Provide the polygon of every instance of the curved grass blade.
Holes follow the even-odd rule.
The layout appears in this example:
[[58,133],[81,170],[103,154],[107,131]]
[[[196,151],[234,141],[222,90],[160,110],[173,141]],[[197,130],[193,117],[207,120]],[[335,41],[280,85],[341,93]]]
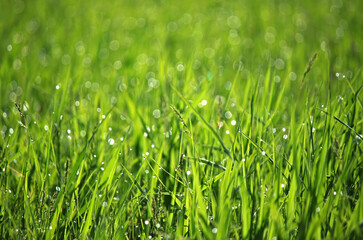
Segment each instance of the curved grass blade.
[[226,171],[226,168],[220,165],[215,163],[203,158],[190,157],[186,157],[186,158],[190,159],[194,159],[193,160],[207,165],[220,169],[224,171]]
[[[333,116],[334,119],[346,127],[350,130],[354,132],[362,141],[363,139],[363,137],[356,131],[346,123],[342,121],[342,120],[335,116]],[[331,115],[331,114],[324,110],[318,107],[316,108],[318,109],[327,115]]]
[[193,111],[198,117],[200,119],[201,119],[204,124],[212,133],[217,139],[220,143],[225,153],[234,161],[232,156],[230,152],[225,145],[222,139],[215,130],[203,117],[193,106],[193,105],[188,102],[185,98],[175,87],[171,85],[171,87],[179,96]]
[[[260,150],[260,151],[265,153],[265,155],[269,160],[275,167],[276,169],[280,170],[278,166],[268,154],[259,146],[249,137],[243,132],[241,130],[241,134],[251,142],[254,147]],[[281,172],[283,177],[286,179],[287,179],[287,178],[283,172]]]

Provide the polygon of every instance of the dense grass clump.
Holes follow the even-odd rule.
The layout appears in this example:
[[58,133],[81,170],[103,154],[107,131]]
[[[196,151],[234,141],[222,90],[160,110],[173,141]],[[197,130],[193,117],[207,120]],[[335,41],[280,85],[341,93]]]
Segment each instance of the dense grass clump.
[[363,107],[362,99],[363,77],[361,71],[363,60],[363,5],[357,1],[326,0],[318,1],[181,1],[39,1],[0,1],[0,171],[0,239],[9,239],[295,239],[363,239],[363,172],[362,159]]

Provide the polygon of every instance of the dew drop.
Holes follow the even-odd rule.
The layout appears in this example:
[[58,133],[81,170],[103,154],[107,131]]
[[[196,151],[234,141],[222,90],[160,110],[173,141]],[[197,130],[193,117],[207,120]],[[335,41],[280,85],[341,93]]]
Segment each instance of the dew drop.
[[153,112],[154,119],[155,118],[157,119],[160,118],[161,113],[159,109],[155,109]]
[[178,64],[177,67],[178,72],[179,71],[183,71],[184,70],[184,66],[182,64]]
[[228,112],[225,112],[225,116],[228,120],[229,119],[232,117],[232,113],[230,111],[226,111]]
[[115,141],[113,138],[112,138],[108,139],[109,146],[110,145],[114,145]]

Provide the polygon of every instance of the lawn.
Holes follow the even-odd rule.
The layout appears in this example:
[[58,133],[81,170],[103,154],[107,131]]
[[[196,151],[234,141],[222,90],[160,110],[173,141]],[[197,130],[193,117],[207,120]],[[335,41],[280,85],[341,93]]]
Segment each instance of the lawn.
[[196,1],[142,1],[0,0],[0,239],[354,239],[363,239],[363,104],[362,99],[363,77],[363,4],[358,1],[328,0]]

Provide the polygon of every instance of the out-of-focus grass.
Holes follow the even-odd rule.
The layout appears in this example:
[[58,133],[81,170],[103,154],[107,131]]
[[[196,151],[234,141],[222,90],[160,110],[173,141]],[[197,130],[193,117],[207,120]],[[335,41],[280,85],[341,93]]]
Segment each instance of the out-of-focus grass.
[[363,214],[362,158],[363,107],[361,98],[362,80],[362,5],[355,1],[187,1],[181,2],[159,1],[17,1],[0,1],[0,168],[0,237],[6,239],[100,239],[104,238],[125,239],[149,238],[260,239],[321,239],[362,238]]

